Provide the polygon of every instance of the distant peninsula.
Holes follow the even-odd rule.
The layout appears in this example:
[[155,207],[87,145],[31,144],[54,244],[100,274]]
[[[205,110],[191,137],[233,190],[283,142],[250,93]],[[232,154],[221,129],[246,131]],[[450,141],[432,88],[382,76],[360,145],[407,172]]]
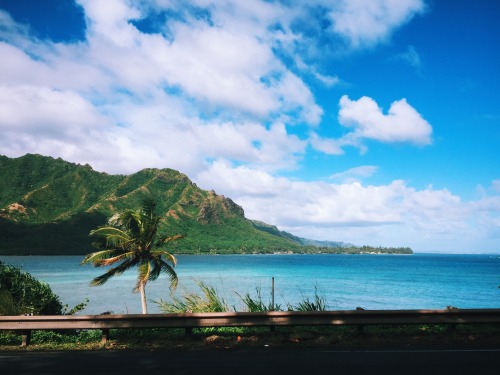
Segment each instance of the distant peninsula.
[[341,242],[312,240],[298,237],[263,222],[246,219],[243,208],[229,198],[199,188],[185,175],[173,169],[145,169],[130,175],[111,175],[94,171],[89,165],[81,165],[40,155],[28,154],[18,158],[0,157],[0,251],[0,255],[81,255],[93,251],[89,231],[104,223],[114,214],[126,209],[138,207],[143,197],[151,194],[158,202],[158,207],[163,218],[160,230],[169,234],[184,234],[185,238],[172,244],[170,251],[176,254],[209,254],[296,253],[368,254],[413,254],[412,249],[405,247],[388,248],[383,247],[357,246]]

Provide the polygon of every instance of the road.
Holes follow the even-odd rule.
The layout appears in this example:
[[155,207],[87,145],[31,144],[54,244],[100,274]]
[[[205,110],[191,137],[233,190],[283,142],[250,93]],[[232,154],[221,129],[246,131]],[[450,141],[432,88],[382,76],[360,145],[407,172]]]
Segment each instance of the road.
[[141,375],[166,374],[236,374],[240,375],[251,374],[299,374],[303,375],[328,374],[440,374],[500,374],[500,349],[490,350],[437,350],[433,351],[385,350],[353,350],[295,349],[291,350],[264,348],[240,350],[166,351],[78,351],[36,352],[24,351],[0,352],[0,375],[47,374],[108,374],[136,374]]

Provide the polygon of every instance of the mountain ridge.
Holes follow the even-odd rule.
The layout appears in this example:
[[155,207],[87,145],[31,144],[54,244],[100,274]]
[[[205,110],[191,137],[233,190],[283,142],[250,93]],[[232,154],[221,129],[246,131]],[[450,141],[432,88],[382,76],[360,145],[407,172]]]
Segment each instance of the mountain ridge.
[[90,165],[81,165],[50,157],[34,154],[27,154],[18,158],[0,157],[0,249],[0,255],[34,255],[86,254],[94,249],[87,234],[98,226],[105,224],[107,219],[117,212],[138,207],[145,196],[153,196],[158,202],[158,210],[163,218],[160,230],[169,234],[185,234],[185,239],[172,243],[170,250],[176,253],[232,253],[317,252],[321,249],[347,249],[353,245],[332,241],[326,242],[304,239],[279,230],[276,226],[245,218],[244,209],[229,198],[201,189],[184,174],[172,169],[146,168],[129,175],[115,175],[94,171]]

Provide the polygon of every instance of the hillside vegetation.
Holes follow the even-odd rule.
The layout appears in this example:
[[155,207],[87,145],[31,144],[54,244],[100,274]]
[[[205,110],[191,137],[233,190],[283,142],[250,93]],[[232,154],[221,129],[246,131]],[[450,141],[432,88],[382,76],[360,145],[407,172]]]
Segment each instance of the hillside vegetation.
[[197,253],[310,252],[381,252],[412,253],[408,248],[386,249],[360,248],[339,242],[320,242],[303,239],[279,230],[274,226],[245,218],[243,209],[229,198],[199,188],[180,172],[170,169],[145,169],[130,175],[111,175],[94,171],[89,165],[80,165],[49,157],[29,154],[18,158],[0,157],[0,255],[60,255],[85,254],[93,250],[88,233],[119,211],[138,207],[145,196],[151,195],[157,200],[160,213],[163,217],[160,231],[170,235],[183,234],[186,238],[171,245],[171,251],[175,253]]

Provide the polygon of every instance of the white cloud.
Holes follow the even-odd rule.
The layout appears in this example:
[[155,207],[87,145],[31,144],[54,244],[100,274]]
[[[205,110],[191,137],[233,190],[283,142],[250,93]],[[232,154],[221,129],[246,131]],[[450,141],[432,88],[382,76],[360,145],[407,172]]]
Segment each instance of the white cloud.
[[72,131],[87,130],[107,120],[96,111],[92,104],[74,92],[57,90],[39,86],[16,86],[10,87],[0,86],[0,129],[4,131],[37,133],[48,137],[63,138]]
[[130,2],[122,0],[108,0],[104,2],[98,2],[91,0],[76,0],[84,8],[87,19],[87,27],[89,33],[105,40],[109,40],[113,44],[122,47],[131,47],[136,41],[137,34],[135,28],[127,20],[139,19],[140,15],[140,11],[136,8],[129,6]]
[[[178,25],[176,31],[176,39],[169,48],[165,50],[164,58],[161,62],[166,69],[166,76],[171,84],[179,85],[185,90],[187,94],[213,105],[238,109],[255,115],[259,117],[265,117],[280,108],[279,96],[271,90],[260,80],[264,77],[284,71],[283,67],[275,60],[269,47],[261,43],[252,36],[234,34],[222,29],[201,25],[194,29],[192,25]],[[272,81],[271,86],[276,84]]]
[[287,228],[306,226],[334,227],[339,226],[360,226],[368,224],[377,225],[396,222],[400,221],[400,212],[386,208],[401,183],[396,181],[391,187],[378,187],[372,186],[365,188],[358,183],[336,185],[319,182],[310,183],[277,178],[269,174],[243,167],[233,169],[224,164],[216,163],[211,169],[196,179],[203,187],[208,185],[217,187],[216,191],[228,195],[245,208],[247,217],[261,220]]
[[284,66],[274,53],[274,33],[267,30],[269,23],[278,21],[274,17],[280,17],[281,7],[260,3],[258,7],[249,13],[247,7],[239,3],[227,2],[200,5],[209,6],[213,23],[205,19],[189,18],[184,22],[168,20],[169,38],[165,38],[159,34],[143,34],[127,21],[138,17],[138,10],[127,7],[121,1],[118,13],[111,15],[107,6],[101,7],[92,2],[82,2],[91,15],[92,25],[88,34],[93,60],[117,76],[120,84],[136,92],[141,92],[145,83],[178,88],[186,95],[194,99],[209,113],[223,110],[230,113],[255,116],[262,120],[286,112],[298,113],[301,121],[314,125],[319,122],[322,114],[308,86]]
[[[272,51],[272,39],[265,30],[280,8],[263,6],[251,13],[241,11],[245,7],[228,2],[226,6],[246,19],[244,27],[218,8],[214,17],[218,24],[192,19],[187,23],[172,21],[169,26],[172,32],[171,39],[159,34],[143,34],[128,21],[140,17],[141,11],[125,1],[99,3],[81,0],[89,23],[86,42],[73,44],[39,42],[2,11],[2,16],[10,26],[2,29],[4,40],[14,43],[0,42],[0,50],[5,58],[0,61],[0,81],[3,86],[0,149],[3,154],[16,156],[30,151],[65,157],[72,161],[92,162],[111,172],[132,172],[142,167],[159,166],[179,167],[187,173],[204,167],[209,159],[225,158],[271,170],[294,168],[305,149],[305,143],[296,136],[290,135],[281,119],[316,124],[322,113],[307,85],[284,66]],[[89,142],[90,130],[99,132],[99,141]],[[99,152],[102,148],[115,149],[113,154]]]
[[492,190],[497,193],[500,193],[500,179],[496,179],[498,180],[493,180],[491,184],[491,190]]
[[207,189],[214,189],[217,193],[226,194],[232,198],[236,198],[235,193],[239,197],[247,197],[250,199],[257,197],[264,197],[269,198],[281,196],[282,191],[286,191],[291,185],[287,179],[274,177],[270,173],[260,170],[250,168],[246,166],[242,166],[234,167],[226,161],[222,160],[217,160],[206,170],[200,173],[196,178],[197,183]]
[[372,166],[366,165],[368,166],[363,166],[352,168],[346,171],[333,174],[330,177],[330,179],[340,181],[347,183],[358,181],[362,178],[366,178],[370,177],[377,172],[378,168],[377,166]]
[[15,22],[13,18],[6,12],[2,9],[0,9],[0,25],[3,25],[0,29],[0,40],[8,40],[12,43],[18,45],[16,44],[26,45],[26,38],[29,34],[30,30],[27,26]]
[[341,148],[347,144],[343,140],[331,139],[327,139],[320,137],[315,131],[310,133],[309,141],[311,145],[314,149],[330,155],[340,155],[344,154],[344,150]]
[[336,8],[331,10],[330,17],[333,23],[332,29],[347,39],[352,47],[356,47],[369,46],[386,40],[394,29],[407,22],[416,15],[421,14],[425,9],[425,3],[421,0],[373,0],[369,1],[361,0],[341,0]]
[[[405,182],[396,180],[386,185],[364,185],[356,181],[336,183],[294,181],[245,167],[233,168],[225,162],[217,162],[207,171],[199,175],[196,181],[201,186],[212,186],[219,193],[230,197],[245,208],[245,213],[248,218],[260,220],[276,225],[281,229],[303,237],[327,240],[339,240],[352,243],[386,246],[411,246],[418,251],[431,251],[444,250],[461,252],[475,250],[474,243],[500,233],[500,223],[498,212],[500,197],[484,197],[474,201],[466,202],[446,189],[437,190],[430,187],[420,190],[408,186]],[[367,176],[375,170],[368,166],[346,172]]]
[[372,139],[384,142],[407,142],[419,145],[427,145],[431,143],[432,126],[411,106],[403,99],[393,102],[390,107],[387,115],[383,114],[382,110],[373,99],[367,97],[363,97],[356,101],[349,99],[345,94],[340,100],[339,121],[342,125],[354,128],[355,137]]
[[317,68],[313,65],[309,65],[304,62],[300,56],[295,56],[295,64],[299,70],[307,73],[313,76],[317,81],[321,82],[324,86],[328,87],[332,87],[337,85],[341,83],[340,78],[336,75],[326,75],[319,72]]
[[[7,134],[0,143],[3,152],[14,155],[26,152],[67,150],[64,155],[72,160],[79,159],[83,136],[93,129],[99,129],[101,141],[95,143],[95,154],[101,155],[97,148],[106,142],[120,150],[132,146],[143,155],[143,165],[150,163],[157,165],[173,160],[185,168],[197,170],[206,163],[204,159],[222,158],[263,168],[267,171],[294,168],[305,152],[305,142],[288,134],[287,125],[299,123],[315,126],[322,120],[323,112],[307,83],[285,65],[275,53],[275,48],[287,48],[292,44],[309,43],[297,30],[293,31],[291,25],[309,5],[300,4],[297,9],[269,2],[195,1],[196,5],[207,10],[208,18],[199,17],[184,9],[184,17],[167,19],[164,25],[159,25],[158,33],[145,34],[130,23],[153,12],[168,10],[181,11],[177,3],[161,1],[148,5],[120,0],[101,2],[80,0],[87,22],[87,41],[71,44],[43,42],[31,37],[29,29],[14,22],[8,14],[1,12],[3,26],[0,47],[3,58],[0,62],[0,79],[5,93],[3,107],[8,113],[0,121],[2,128],[16,126],[17,140],[6,142]],[[338,84],[338,76],[322,74],[312,65],[306,73],[328,86]],[[124,172],[139,164],[123,151],[124,157],[130,160],[119,163],[111,159],[114,170]],[[329,141],[313,137],[312,143],[329,153],[339,153]],[[181,164],[173,151],[189,150],[188,162]],[[87,159],[92,153],[92,144],[88,142]],[[175,135],[184,140],[169,141]],[[145,131],[144,124],[155,130]],[[106,160],[99,160],[99,165],[106,165]],[[164,151],[167,143],[172,151]]]
[[314,72],[314,77],[328,87],[332,87],[339,84],[341,81],[338,76],[330,76],[321,74],[317,72]]
[[340,124],[353,130],[338,139],[322,137],[316,132],[310,132],[309,141],[314,149],[330,155],[344,155],[344,148],[348,146],[357,147],[363,155],[368,149],[363,143],[364,138],[387,143],[410,143],[423,146],[431,143],[432,127],[418,112],[403,99],[392,103],[386,115],[372,98],[362,97],[358,100],[351,100],[345,95],[340,98],[338,119]]

